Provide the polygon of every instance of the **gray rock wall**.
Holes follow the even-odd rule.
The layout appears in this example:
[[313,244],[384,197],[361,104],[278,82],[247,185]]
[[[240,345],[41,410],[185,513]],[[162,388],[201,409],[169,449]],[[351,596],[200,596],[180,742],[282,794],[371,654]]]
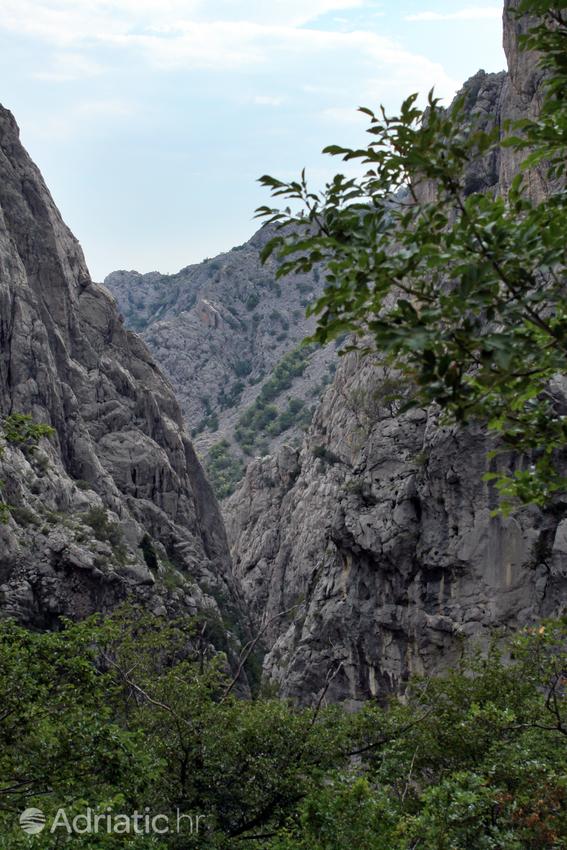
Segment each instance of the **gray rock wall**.
[[[246,243],[216,257],[185,268],[173,275],[119,271],[111,273],[103,282],[116,298],[127,325],[141,334],[160,367],[169,378],[182,408],[196,448],[205,459],[211,446],[225,438],[230,444],[232,454],[249,462],[234,435],[242,413],[253,404],[278,363],[314,329],[314,321],[305,317],[306,305],[322,292],[324,276],[318,271],[275,281],[276,264],[273,259],[262,265],[260,252],[274,232],[273,228],[263,227]],[[312,353],[307,359],[305,372],[294,379],[293,384],[272,401],[279,412],[284,411],[291,398],[303,401],[305,417],[321,395],[318,385],[329,379],[336,356],[334,348],[330,347]],[[258,443],[272,451],[284,442],[303,436],[303,429],[291,423],[282,436],[270,434],[265,428],[258,435]]]
[[[481,479],[486,467],[487,440],[481,430],[440,429],[433,411],[415,411],[402,416],[385,401],[392,378],[375,358],[360,360],[352,353],[343,360],[334,382],[321,403],[301,452],[286,447],[250,466],[241,489],[232,496],[225,508],[235,567],[257,622],[275,618],[267,633],[266,677],[278,685],[282,693],[306,702],[312,700],[330,676],[329,698],[353,703],[402,690],[410,673],[436,672],[456,661],[465,639],[486,640],[496,629],[505,632],[564,610],[567,600],[567,503],[545,513],[529,507],[508,520],[490,517],[496,497]],[[483,115],[486,124],[503,122],[507,117],[536,114],[541,101],[540,74],[533,57],[517,52],[518,24],[506,13],[505,42],[510,66],[508,74],[477,74],[465,87],[469,109]],[[469,190],[505,191],[519,163],[507,150],[471,172]],[[540,172],[529,174],[530,192],[537,198],[547,189]]]
[[209,611],[220,617],[218,602],[234,614],[240,604],[219,509],[184,430],[180,411],[170,386],[156,366],[140,338],[125,329],[110,293],[91,281],[79,243],[64,224],[40,174],[21,145],[14,116],[0,106],[0,416],[23,412],[56,430],[34,453],[1,439],[0,475],[2,500],[11,506],[10,521],[0,526],[0,609],[25,623],[40,627],[53,625],[60,615],[82,616],[97,610],[107,610],[130,595],[156,610]]

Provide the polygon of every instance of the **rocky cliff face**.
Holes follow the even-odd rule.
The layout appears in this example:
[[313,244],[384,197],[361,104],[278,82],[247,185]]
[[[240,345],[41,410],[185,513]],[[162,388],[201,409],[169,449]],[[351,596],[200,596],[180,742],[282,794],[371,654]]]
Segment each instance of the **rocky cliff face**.
[[[432,410],[415,411],[402,415],[386,402],[393,378],[376,360],[346,356],[315,415],[301,451],[288,447],[249,466],[242,488],[229,500],[226,511],[236,570],[256,620],[272,621],[267,633],[266,675],[285,694],[307,702],[329,681],[329,698],[354,702],[400,690],[411,673],[434,672],[456,660],[464,638],[482,638],[497,629],[509,630],[564,609],[567,597],[567,505],[558,503],[553,511],[523,510],[509,520],[490,517],[496,498],[481,479],[486,467],[487,440],[481,430],[440,429]],[[505,18],[505,40],[510,72],[497,75],[477,74],[465,87],[468,106],[488,123],[539,111],[541,75],[533,57],[518,53],[518,23],[509,15],[514,3],[507,2]],[[519,163],[505,151],[471,172],[469,190],[505,191]],[[530,192],[538,198],[546,189],[541,173],[530,174]]]
[[[325,386],[329,382],[335,365],[335,350],[331,348],[300,352],[286,379],[281,380],[295,349],[313,328],[313,321],[305,318],[305,306],[323,290],[323,274],[296,275],[278,283],[275,278],[275,260],[262,265],[259,253],[274,231],[263,227],[249,242],[215,258],[185,268],[175,275],[118,271],[106,277],[104,284],[115,296],[127,326],[140,332],[160,367],[166,372],[181,404],[197,450],[206,461],[220,496],[235,484],[249,458],[278,448],[284,442],[299,441]],[[263,392],[271,409],[263,422],[255,403]],[[210,449],[225,439],[227,444],[221,451]],[[263,387],[274,379],[270,391]]]
[[[125,329],[109,292],[91,281],[80,246],[65,225],[39,173],[21,145],[13,115],[0,106],[0,436],[1,501],[9,507],[7,523],[0,524],[0,604],[2,612],[36,627],[49,627],[61,615],[82,616],[97,610],[107,610],[130,595],[159,612],[208,610],[211,617],[221,619],[221,609],[238,609],[239,601],[218,506],[184,431],[181,414],[169,383],[163,378],[140,338]],[[56,429],[34,452],[7,431],[13,413],[23,413]]]

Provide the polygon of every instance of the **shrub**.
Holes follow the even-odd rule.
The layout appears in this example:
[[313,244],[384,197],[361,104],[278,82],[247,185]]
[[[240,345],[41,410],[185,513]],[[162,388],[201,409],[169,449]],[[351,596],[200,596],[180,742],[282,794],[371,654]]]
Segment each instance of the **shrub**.
[[224,439],[211,448],[208,454],[206,462],[206,468],[210,482],[217,498],[224,499],[233,493],[238,483],[242,478],[244,473],[244,463],[231,453],[228,441]]
[[106,509],[100,506],[90,508],[84,515],[83,518],[84,523],[92,528],[96,538],[102,542],[108,542],[114,547],[118,547],[122,545],[123,538],[120,526],[109,519]]
[[294,398],[289,401],[286,409],[280,413],[274,421],[268,426],[267,430],[270,435],[276,436],[286,431],[293,426],[301,426],[305,424],[306,415],[309,420],[312,413],[304,410],[305,404],[302,400]]
[[324,446],[320,445],[314,447],[312,453],[315,458],[320,459],[326,463],[330,465],[342,464],[343,462],[339,456]]
[[[299,410],[285,410],[278,418],[278,411],[275,406],[268,403],[279,397],[283,391],[290,388],[295,378],[303,374],[315,346],[305,346],[293,350],[283,357],[273,371],[269,379],[265,382],[255,403],[245,410],[239,420],[235,433],[235,437],[245,453],[250,454],[253,448],[267,448],[266,440],[260,445],[258,440],[267,433],[273,435],[281,433],[293,424],[293,417]],[[292,404],[296,406],[299,400],[295,399]],[[278,419],[278,424],[273,421]]]
[[[33,846],[46,850],[70,844],[46,833],[32,838],[23,834],[16,814],[33,805],[43,809],[50,823],[59,807],[91,806],[133,812],[152,800],[152,810],[174,816],[182,800],[186,811],[204,811],[212,828],[194,835],[132,836],[74,836],[71,843],[82,850],[135,847],[141,850],[231,850],[243,844],[273,850],[448,850],[561,850],[567,841],[566,777],[567,772],[565,672],[567,624],[549,621],[522,631],[500,653],[494,643],[484,652],[464,652],[458,665],[441,676],[410,680],[402,699],[371,700],[356,713],[324,704],[302,707],[262,694],[259,665],[241,666],[235,675],[227,662],[233,623],[224,603],[218,609],[202,611],[198,619],[157,617],[132,607],[79,623],[63,622],[56,632],[33,632],[6,620],[0,621],[0,702],[2,706],[0,741],[4,804],[0,809],[3,848],[24,850]],[[235,697],[240,671],[246,669],[255,685],[255,700]],[[165,582],[173,588],[185,584],[184,577],[168,564]],[[211,643],[224,654],[210,652]]]
[[[245,305],[248,311],[253,311],[260,302],[260,297],[257,293],[253,292],[248,296],[246,300]],[[255,321],[257,319],[252,319]]]
[[41,524],[39,517],[30,509],[24,506],[10,506],[9,511],[16,522],[22,527],[31,526],[37,526]]
[[227,393],[223,387],[221,390],[218,397],[218,403],[222,410],[236,406],[239,402],[244,388],[244,383],[241,381],[237,381]]
[[155,572],[158,568],[159,565],[158,560],[151,537],[146,533],[143,537],[140,546],[146,564],[151,571]]
[[252,371],[252,366],[249,360],[246,359],[242,359],[235,362],[233,369],[238,377],[245,377],[249,375]]
[[21,413],[13,413],[3,418],[1,426],[4,438],[9,443],[18,447],[27,453],[32,454],[36,449],[41,438],[50,436],[55,433],[55,429],[46,424],[34,422],[33,418],[29,415]]

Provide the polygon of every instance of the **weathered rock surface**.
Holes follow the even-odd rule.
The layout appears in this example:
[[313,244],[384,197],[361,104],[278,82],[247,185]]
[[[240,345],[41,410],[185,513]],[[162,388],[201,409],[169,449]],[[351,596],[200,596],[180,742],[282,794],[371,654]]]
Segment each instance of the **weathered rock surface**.
[[[567,603],[567,503],[545,513],[529,507],[508,520],[490,517],[497,499],[481,478],[486,468],[487,439],[481,430],[441,429],[431,409],[401,415],[385,401],[391,377],[376,360],[361,360],[351,353],[343,361],[316,414],[301,451],[288,447],[249,466],[243,485],[224,506],[236,570],[257,621],[269,621],[264,674],[286,694],[303,701],[312,700],[330,676],[329,698],[354,702],[400,690],[412,672],[430,673],[452,664],[460,652],[463,638],[484,639],[497,628],[505,632],[563,610]],[[505,15],[505,40],[510,66],[508,74],[478,74],[465,86],[468,108],[484,116],[487,123],[538,113],[541,75],[532,57],[517,52],[518,24]],[[470,190],[506,191],[519,163],[508,150],[470,171]],[[541,173],[530,174],[530,191],[537,199],[546,189]]]
[[306,359],[305,370],[271,401],[280,414],[292,399],[302,403],[303,417],[286,421],[284,431],[276,435],[265,428],[259,429],[255,445],[244,450],[235,435],[241,416],[256,400],[278,364],[313,330],[314,321],[305,317],[305,306],[320,294],[325,280],[318,270],[306,275],[295,275],[278,282],[275,277],[276,267],[274,259],[262,265],[259,254],[274,231],[265,226],[245,244],[219,256],[185,268],[175,275],[118,271],[108,276],[103,283],[115,296],[127,326],[141,334],[159,365],[169,378],[181,405],[197,450],[204,459],[211,447],[224,438],[228,441],[232,455],[247,462],[249,455],[265,453],[303,435],[302,425],[307,421],[334,369],[336,354],[332,347],[311,352]]
[[2,501],[11,506],[8,523],[0,525],[0,605],[2,612],[38,628],[52,625],[60,615],[79,616],[109,609],[130,595],[158,612],[207,610],[220,619],[219,605],[238,610],[239,596],[231,571],[225,533],[218,506],[187,437],[172,389],[159,371],[141,339],[125,329],[108,290],[91,282],[80,246],[62,220],[40,174],[21,145],[17,125],[11,113],[0,107],[0,413],[3,418],[16,412],[30,414],[35,421],[51,425],[56,431],[34,451],[1,438],[0,472]]

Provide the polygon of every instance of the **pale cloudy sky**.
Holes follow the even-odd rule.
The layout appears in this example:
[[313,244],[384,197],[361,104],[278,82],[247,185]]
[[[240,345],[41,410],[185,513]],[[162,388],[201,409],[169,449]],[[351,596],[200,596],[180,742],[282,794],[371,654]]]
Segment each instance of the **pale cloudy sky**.
[[358,105],[396,107],[409,92],[435,89],[449,100],[462,82],[479,68],[495,72],[505,66],[501,45],[501,2],[486,0],[474,6],[454,0],[163,0],[0,0],[0,102],[14,112],[25,144],[43,172],[64,217],[82,243],[93,276],[99,280],[116,267],[171,272],[246,240],[258,225],[252,219],[254,208],[268,199],[254,180],[263,173],[292,178],[305,166],[315,184],[333,173],[338,164],[319,152],[328,143],[364,143],[365,121],[355,112]]

